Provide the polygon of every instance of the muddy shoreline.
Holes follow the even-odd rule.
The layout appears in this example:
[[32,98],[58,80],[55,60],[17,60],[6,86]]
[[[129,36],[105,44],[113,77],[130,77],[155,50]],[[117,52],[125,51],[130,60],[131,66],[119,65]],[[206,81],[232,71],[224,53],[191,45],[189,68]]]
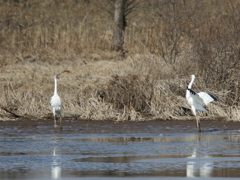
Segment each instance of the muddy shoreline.
[[[128,121],[118,122],[107,120],[78,120],[69,118],[63,120],[62,125],[63,131],[78,131],[82,133],[127,133],[132,132],[139,133],[137,132],[145,133],[166,131],[171,132],[193,132],[197,131],[196,124],[195,120],[162,120],[142,121],[136,122]],[[0,121],[0,129],[3,130],[7,128],[22,129],[28,129],[45,132],[51,130],[55,129],[56,131],[60,126],[54,128],[53,124],[53,120],[46,120],[40,119],[38,120],[24,120],[4,121]],[[213,131],[234,130],[240,130],[240,122],[229,121],[215,120],[201,120],[201,126],[203,131]],[[58,126],[60,121],[57,121]]]

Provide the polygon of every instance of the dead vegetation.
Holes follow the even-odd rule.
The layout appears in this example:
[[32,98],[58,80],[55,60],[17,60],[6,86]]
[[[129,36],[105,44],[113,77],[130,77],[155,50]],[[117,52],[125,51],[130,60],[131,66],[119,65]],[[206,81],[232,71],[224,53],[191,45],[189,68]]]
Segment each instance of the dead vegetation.
[[[138,121],[154,119],[181,119],[192,118],[190,108],[185,99],[185,89],[190,80],[182,75],[195,74],[197,78],[193,86],[194,90],[207,92],[215,95],[222,101],[208,105],[209,113],[202,113],[201,117],[220,117],[224,119],[238,121],[240,117],[239,101],[240,97],[239,91],[240,27],[239,22],[240,14],[240,5],[238,1],[208,0],[199,2],[191,1],[157,1],[151,0],[140,3],[137,10],[129,14],[125,34],[124,54],[109,52],[112,35],[112,20],[107,11],[100,8],[99,1],[41,1],[37,0],[27,1],[0,1],[1,22],[0,27],[0,60],[1,64],[0,83],[0,106],[20,116],[34,116],[40,118],[46,118],[51,112],[49,102],[53,92],[53,76],[67,69],[68,73],[61,75],[58,84],[59,95],[63,102],[65,116],[71,116],[84,119],[124,121]],[[0,110],[1,118],[11,118],[6,110]]]

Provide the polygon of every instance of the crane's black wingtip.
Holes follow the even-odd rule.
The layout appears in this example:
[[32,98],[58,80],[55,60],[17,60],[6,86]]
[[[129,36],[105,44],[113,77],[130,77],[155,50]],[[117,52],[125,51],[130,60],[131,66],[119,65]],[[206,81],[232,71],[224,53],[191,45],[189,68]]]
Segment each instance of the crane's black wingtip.
[[193,90],[189,88],[186,89],[192,94],[195,95],[198,93]]
[[210,98],[213,98],[214,101],[220,101],[218,98],[210,94],[208,94],[212,97]]

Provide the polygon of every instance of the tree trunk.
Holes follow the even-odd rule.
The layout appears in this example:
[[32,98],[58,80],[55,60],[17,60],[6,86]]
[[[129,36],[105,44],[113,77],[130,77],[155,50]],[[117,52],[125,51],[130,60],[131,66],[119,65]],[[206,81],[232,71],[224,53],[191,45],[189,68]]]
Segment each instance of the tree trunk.
[[125,19],[124,8],[125,4],[125,0],[115,0],[115,4],[114,21],[114,27],[112,41],[111,50],[116,51],[121,51],[123,50],[124,38]]

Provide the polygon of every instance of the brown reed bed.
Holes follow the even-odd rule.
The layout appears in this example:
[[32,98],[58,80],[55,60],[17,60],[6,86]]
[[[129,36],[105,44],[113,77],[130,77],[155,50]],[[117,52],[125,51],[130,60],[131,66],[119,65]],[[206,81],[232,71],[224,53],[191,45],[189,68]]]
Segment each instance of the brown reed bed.
[[[106,1],[77,1],[73,0],[65,1],[42,1],[38,0],[26,1],[0,1],[0,13],[1,17],[0,30],[0,71],[0,106],[6,108],[17,115],[33,116],[37,118],[51,118],[50,98],[53,93],[53,76],[66,69],[70,72],[61,76],[58,85],[58,90],[64,106],[64,116],[73,116],[78,118],[99,120],[108,119],[116,121],[138,121],[156,119],[180,119],[193,118],[185,98],[185,89],[190,80],[182,75],[195,74],[197,78],[192,89],[199,91],[204,91],[215,95],[222,101],[210,104],[207,108],[209,113],[201,113],[201,117],[221,117],[222,119],[239,121],[240,117],[239,104],[240,97],[239,90],[239,61],[240,57],[239,44],[240,40],[239,33],[240,29],[239,20],[240,4],[237,0],[223,1],[204,0],[200,3],[191,1],[176,1],[179,3],[173,3],[165,1],[138,1],[138,6],[127,17],[127,26],[125,32],[124,52],[110,52],[112,33],[112,6]],[[0,110],[1,119],[11,118],[6,111]]]
[[[58,92],[62,100],[64,108],[64,116],[80,118],[83,119],[124,121],[124,120],[137,121],[156,119],[181,119],[192,116],[188,105],[185,99],[185,88],[189,82],[189,78],[180,78],[172,74],[172,67],[166,67],[164,71],[159,71],[160,67],[164,66],[164,62],[153,58],[150,64],[148,56],[135,55],[124,60],[119,60],[109,61],[103,60],[97,61],[88,61],[84,63],[82,58],[77,58],[71,61],[67,60],[45,62],[39,61],[29,62],[23,61],[16,64],[10,64],[1,69],[1,84],[0,89],[2,93],[0,104],[15,113],[21,115],[31,115],[40,118],[44,118],[51,117],[51,109],[49,104],[50,98],[53,93],[53,75],[59,73],[66,69],[70,72],[61,75],[58,84]],[[212,104],[208,107],[209,113],[201,113],[201,116],[212,117],[220,116],[226,119],[231,120],[238,117],[239,111],[237,107],[228,107],[224,100],[231,92],[223,91],[216,91],[209,89],[204,90],[217,96],[223,101]],[[203,88],[199,84],[201,77],[197,77],[195,89],[198,90]],[[9,117],[7,112],[1,110],[1,114]]]

